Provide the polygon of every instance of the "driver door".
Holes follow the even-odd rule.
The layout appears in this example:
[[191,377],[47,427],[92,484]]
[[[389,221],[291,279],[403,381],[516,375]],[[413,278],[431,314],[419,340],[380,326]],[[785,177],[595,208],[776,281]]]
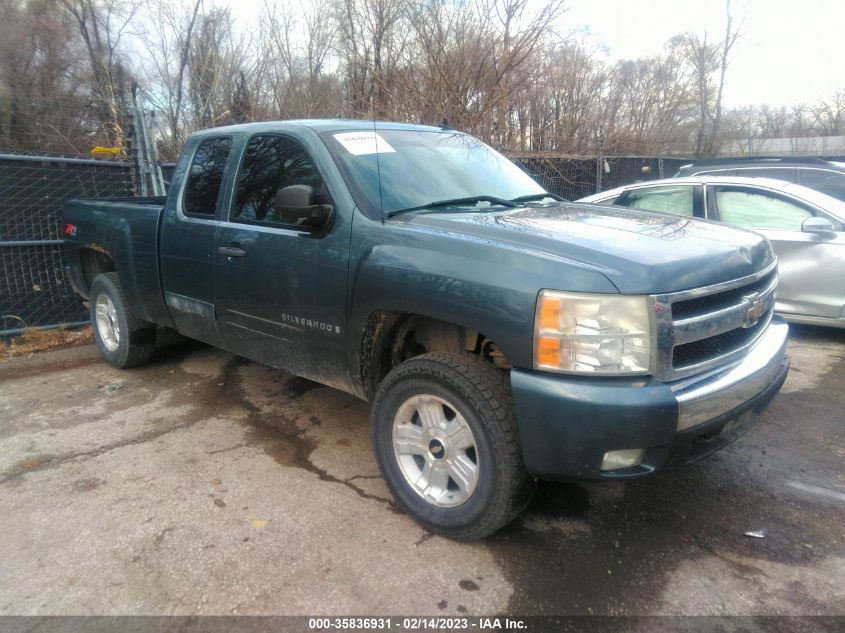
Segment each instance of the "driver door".
[[323,383],[340,384],[346,382],[344,348],[349,231],[341,221],[317,230],[299,224],[288,208],[281,208],[279,190],[294,186],[293,191],[308,191],[314,204],[327,207],[333,203],[319,171],[302,145],[293,138],[278,134],[259,134],[249,139],[235,182],[235,191],[228,213],[218,228],[214,255],[216,300],[219,327],[227,348],[236,353]]

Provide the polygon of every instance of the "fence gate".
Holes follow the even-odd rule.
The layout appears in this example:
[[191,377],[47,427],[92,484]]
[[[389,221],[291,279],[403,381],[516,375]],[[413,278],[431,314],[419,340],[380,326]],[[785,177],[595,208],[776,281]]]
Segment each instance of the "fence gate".
[[61,206],[67,199],[126,196],[132,196],[131,163],[82,159],[73,159],[0,154],[0,336],[16,335],[28,327],[46,328],[83,325],[88,321],[87,312],[67,281],[63,269],[61,222]]

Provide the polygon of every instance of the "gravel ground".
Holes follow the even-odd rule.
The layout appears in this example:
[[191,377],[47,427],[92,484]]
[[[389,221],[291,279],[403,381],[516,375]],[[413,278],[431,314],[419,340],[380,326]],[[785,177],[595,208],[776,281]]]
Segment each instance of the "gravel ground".
[[[845,615],[845,331],[794,327],[790,347],[794,369],[759,425],[734,445],[679,472],[633,482],[543,485],[522,519],[481,543],[461,544],[430,535],[397,509],[378,474],[368,439],[368,405],[338,391],[194,343],[165,344],[151,365],[126,372],[103,364],[92,346],[43,353],[0,363],[0,615],[113,614],[352,614],[689,615]],[[749,530],[765,530],[765,539],[744,536]]]

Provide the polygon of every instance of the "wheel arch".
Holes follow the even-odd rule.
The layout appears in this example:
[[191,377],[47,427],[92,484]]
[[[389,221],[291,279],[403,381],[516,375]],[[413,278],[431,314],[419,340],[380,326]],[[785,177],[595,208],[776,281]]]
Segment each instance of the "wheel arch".
[[84,290],[87,298],[90,298],[90,292],[92,284],[97,275],[110,272],[117,272],[116,266],[110,253],[101,247],[92,245],[79,248],[79,255],[80,269],[84,286]]
[[358,353],[357,373],[365,399],[371,400],[382,380],[393,367],[407,359],[431,352],[472,353],[488,361],[501,369],[508,369],[512,366],[499,346],[483,333],[460,324],[417,313],[378,309],[371,312],[364,321]]

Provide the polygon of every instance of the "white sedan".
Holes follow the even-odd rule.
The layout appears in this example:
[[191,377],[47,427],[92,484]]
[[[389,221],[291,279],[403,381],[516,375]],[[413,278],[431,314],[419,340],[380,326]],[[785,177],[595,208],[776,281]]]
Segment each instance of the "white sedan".
[[771,241],[779,261],[779,283],[775,310],[790,322],[845,327],[845,202],[802,186],[774,179],[715,176],[666,179],[633,184],[582,198],[579,202],[621,206],[644,210],[712,220],[756,231],[764,235]]

